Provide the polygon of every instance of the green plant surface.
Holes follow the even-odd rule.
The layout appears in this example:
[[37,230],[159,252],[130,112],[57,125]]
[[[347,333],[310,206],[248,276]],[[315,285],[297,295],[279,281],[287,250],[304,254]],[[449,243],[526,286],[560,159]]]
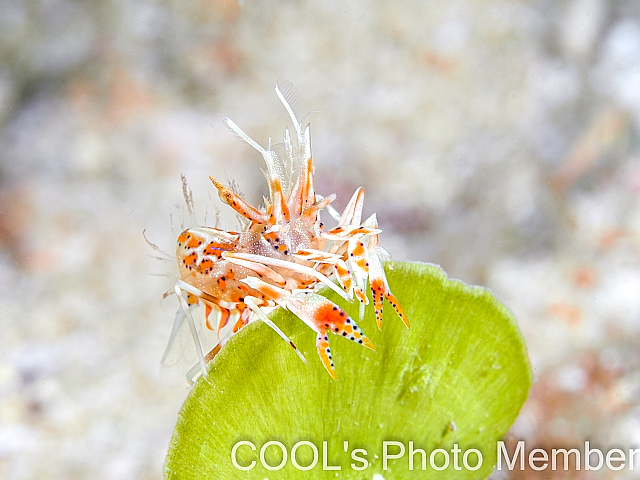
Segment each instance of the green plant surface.
[[[356,478],[413,479],[420,478],[457,479],[486,478],[496,461],[496,445],[516,418],[533,381],[524,341],[511,313],[488,290],[448,279],[438,266],[416,263],[390,262],[385,265],[389,283],[410,320],[411,328],[407,329],[386,301],[382,331],[377,330],[371,302],[362,321],[357,322],[374,344],[375,352],[333,334],[329,338],[339,380],[333,381],[320,362],[315,347],[316,334],[290,313],[278,308],[270,317],[293,341],[309,360],[306,366],[286,343],[262,322],[254,322],[233,337],[209,366],[207,381],[201,377],[191,391],[180,412],[165,464],[165,479],[289,479]],[[260,449],[267,441],[280,441],[287,449],[288,461],[282,469],[270,472],[260,463]],[[319,456],[318,463],[309,471],[298,470],[291,462],[291,448],[302,439],[316,445]],[[433,469],[428,456],[437,447],[451,451],[455,443],[461,451],[456,471],[452,452],[449,467],[441,472]],[[403,442],[405,454],[402,458],[388,460],[387,470],[383,470],[383,441]],[[475,448],[483,454],[482,466],[476,471],[466,469],[461,461],[465,450]],[[245,445],[237,450],[237,463],[245,467],[255,460],[255,468],[241,472],[231,461],[232,447],[240,440],[253,442],[256,452]],[[308,466],[314,460],[311,446],[303,445],[296,452],[297,465]],[[341,306],[353,319],[358,319],[358,303],[348,304],[331,292],[325,295]],[[273,445],[264,450],[267,464],[277,466],[283,456],[279,448]],[[409,442],[426,452],[426,470],[422,470],[421,454],[414,454],[413,471],[409,470]],[[354,470],[364,464],[353,460],[350,453],[357,448],[366,450],[367,469],[363,471]],[[325,464],[341,470],[323,470],[323,441],[327,441]],[[474,467],[477,456],[469,453],[468,464]],[[440,466],[445,458],[437,453],[435,463]],[[388,447],[389,454],[397,453],[400,447]]]

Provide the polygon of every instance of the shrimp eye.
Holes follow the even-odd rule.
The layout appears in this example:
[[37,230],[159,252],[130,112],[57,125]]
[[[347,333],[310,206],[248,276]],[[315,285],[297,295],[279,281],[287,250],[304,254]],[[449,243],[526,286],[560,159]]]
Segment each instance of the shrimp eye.
[[233,201],[233,194],[229,189],[225,188],[219,191],[219,196],[221,200],[222,201],[227,204],[231,204]]

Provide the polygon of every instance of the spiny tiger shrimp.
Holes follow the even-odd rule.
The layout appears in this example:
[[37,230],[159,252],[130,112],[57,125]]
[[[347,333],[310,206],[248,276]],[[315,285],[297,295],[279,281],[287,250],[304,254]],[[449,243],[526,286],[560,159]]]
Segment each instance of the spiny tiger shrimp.
[[[189,228],[178,236],[176,253],[180,277],[174,288],[180,303],[176,325],[186,318],[193,336],[202,373],[206,376],[206,365],[219,351],[232,335],[254,320],[261,319],[293,348],[306,364],[305,358],[285,334],[268,318],[267,313],[279,306],[288,309],[317,334],[316,345],[322,363],[333,379],[337,378],[327,333],[344,337],[373,350],[374,346],[353,319],[336,304],[315,292],[321,287],[328,287],[350,303],[356,297],[360,303],[360,320],[369,301],[365,289],[369,280],[378,329],[382,327],[384,298],[389,302],[408,329],[409,322],[398,301],[389,288],[382,264],[383,253],[378,238],[380,231],[375,214],[361,222],[365,189],[358,187],[341,215],[330,206],[336,194],[323,197],[315,193],[309,123],[304,127],[297,119],[287,97],[287,89],[277,85],[276,93],[291,119],[295,130],[295,140],[291,138],[288,128],[284,131],[284,154],[282,158],[272,150],[271,141],[266,149],[253,140],[228,118],[223,120],[227,127],[261,154],[266,164],[269,197],[262,208],[254,208],[231,189],[210,177],[222,200],[240,215],[245,224],[241,232],[225,231],[210,227]],[[199,304],[204,304],[206,328],[229,331],[206,356],[202,350],[190,308]],[[335,219],[338,225],[327,230],[320,221],[318,213],[324,209]]]

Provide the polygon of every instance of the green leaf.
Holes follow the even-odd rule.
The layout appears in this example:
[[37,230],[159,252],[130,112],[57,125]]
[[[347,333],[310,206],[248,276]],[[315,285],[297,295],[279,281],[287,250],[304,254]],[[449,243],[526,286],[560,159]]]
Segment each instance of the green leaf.
[[[262,322],[253,323],[233,337],[209,366],[208,382],[201,378],[192,389],[180,413],[165,464],[165,479],[264,479],[373,478],[377,472],[385,479],[429,478],[450,479],[486,478],[496,461],[496,444],[514,421],[527,396],[533,378],[524,342],[511,313],[487,290],[448,279],[438,267],[426,264],[391,262],[386,264],[388,282],[412,323],[408,330],[387,303],[382,331],[377,330],[371,304],[363,321],[357,322],[377,348],[373,351],[331,334],[329,338],[339,380],[333,381],[322,365],[315,348],[315,333],[291,314],[280,309],[271,317],[304,353],[309,365],[303,364],[293,350]],[[268,441],[282,442],[289,458],[282,470],[270,471],[261,466],[260,449]],[[291,449],[299,440],[313,443],[318,451],[318,463],[309,471],[298,470],[291,462]],[[401,459],[388,459],[387,471],[383,470],[383,441],[402,442],[406,452]],[[445,471],[435,471],[430,462],[430,453],[438,447],[449,451],[450,465]],[[478,449],[483,456],[480,469],[474,471],[464,468],[463,455],[469,449]],[[296,451],[296,462],[304,468],[314,461],[312,446],[303,443]],[[251,441],[257,451],[244,444],[237,449],[237,463],[243,467],[256,460],[253,470],[241,471],[232,464],[231,450],[238,441]],[[265,462],[276,467],[282,458],[282,451],[274,443],[265,449]],[[351,463],[360,468],[364,463],[351,459],[351,451],[364,448],[369,465],[365,471],[353,470]],[[331,292],[326,295],[346,310],[354,319],[358,319],[358,302],[348,305]],[[422,454],[415,453],[413,471],[409,470],[409,441],[415,449],[425,450],[426,470],[422,471]],[[323,440],[326,444],[326,466],[339,466],[341,470],[323,470]],[[466,456],[470,468],[478,463],[475,452]],[[436,466],[443,465],[444,453],[434,456]],[[398,453],[400,447],[388,446],[388,454]],[[461,451],[457,454],[450,452],[455,443]],[[454,470],[454,456],[461,471]]]

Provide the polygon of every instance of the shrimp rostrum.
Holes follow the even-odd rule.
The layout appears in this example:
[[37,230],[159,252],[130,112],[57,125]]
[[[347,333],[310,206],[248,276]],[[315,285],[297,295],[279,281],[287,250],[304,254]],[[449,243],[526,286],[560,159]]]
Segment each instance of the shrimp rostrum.
[[[316,345],[321,361],[332,378],[337,378],[329,344],[329,333],[346,338],[373,350],[374,346],[353,319],[337,305],[315,292],[322,287],[328,287],[349,302],[355,297],[361,304],[360,319],[369,300],[365,290],[369,282],[378,329],[382,324],[383,301],[387,300],[408,328],[409,322],[397,300],[390,290],[382,265],[383,251],[378,243],[379,230],[375,214],[361,222],[364,196],[364,188],[357,189],[341,215],[330,206],[336,195],[323,196],[315,194],[309,125],[303,126],[297,119],[282,89],[276,86],[276,93],[289,114],[295,130],[295,138],[285,129],[283,155],[279,156],[270,146],[266,149],[249,137],[231,120],[223,118],[227,127],[261,154],[265,162],[269,196],[262,208],[254,208],[231,189],[210,177],[222,200],[240,215],[245,225],[241,232],[225,231],[210,227],[189,228],[180,234],[177,241],[177,256],[180,278],[174,287],[181,305],[176,323],[186,318],[194,338],[199,361],[191,373],[199,369],[206,375],[205,366],[219,351],[232,335],[254,320],[262,320],[290,345],[304,361],[303,356],[291,341],[268,317],[267,313],[279,306],[288,309],[316,333]],[[205,355],[201,347],[190,308],[199,304],[204,304],[206,327],[219,333],[219,343]],[[329,230],[320,222],[319,213],[324,208],[338,224]]]

